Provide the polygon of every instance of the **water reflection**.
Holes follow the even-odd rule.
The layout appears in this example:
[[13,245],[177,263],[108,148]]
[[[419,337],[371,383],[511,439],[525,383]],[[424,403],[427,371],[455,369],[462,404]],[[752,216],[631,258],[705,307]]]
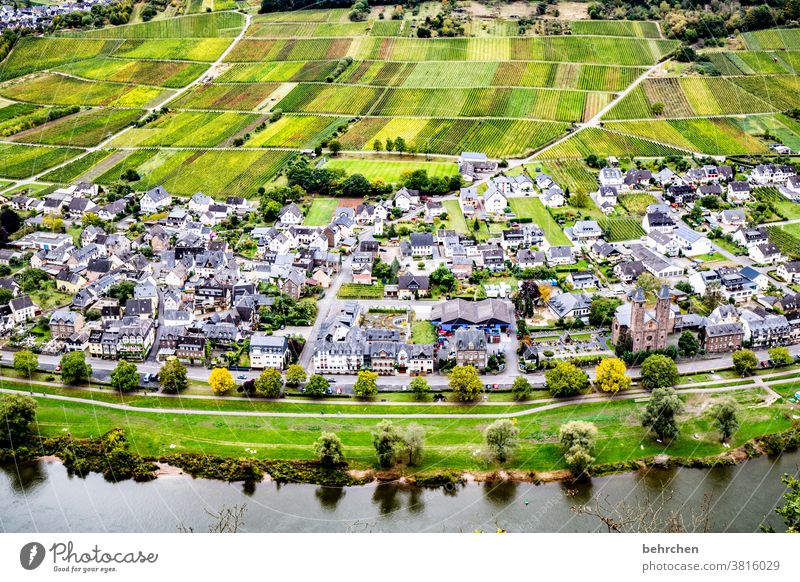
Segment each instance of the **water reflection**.
[[15,494],[30,494],[35,492],[38,487],[45,483],[47,477],[42,462],[26,462],[17,464],[0,465],[0,471],[7,477],[7,481]]
[[488,481],[483,483],[483,493],[486,500],[493,504],[498,505],[505,506],[512,502],[517,496],[520,483],[513,481]]
[[399,486],[395,484],[385,483],[379,483],[374,489],[372,497],[373,504],[377,506],[381,515],[387,515],[395,512],[399,510],[401,506],[398,496],[399,490]]
[[320,486],[315,489],[315,497],[319,502],[321,507],[326,510],[331,512],[335,511],[339,503],[346,494],[344,487],[338,487]]

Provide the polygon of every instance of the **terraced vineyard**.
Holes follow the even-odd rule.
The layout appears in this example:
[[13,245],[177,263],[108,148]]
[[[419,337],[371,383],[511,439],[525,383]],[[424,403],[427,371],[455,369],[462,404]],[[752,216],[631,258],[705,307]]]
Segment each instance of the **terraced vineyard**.
[[[182,171],[212,173],[212,159],[224,160],[228,167],[214,175],[188,176],[178,190],[223,195],[233,185],[260,185],[273,179],[291,150],[311,149],[335,137],[345,150],[381,152],[401,136],[409,152],[454,155],[464,151],[483,151],[495,158],[526,156],[561,138],[574,125],[593,119],[652,66],[676,49],[678,42],[664,39],[656,22],[586,20],[568,23],[566,35],[536,36],[543,29],[507,20],[475,19],[463,37],[416,38],[409,21],[378,20],[373,13],[365,22],[350,22],[347,9],[319,9],[257,14],[252,9],[247,30],[237,39],[247,21],[230,0],[189,1],[187,16],[47,37],[24,37],[0,67],[0,97],[9,100],[6,113],[0,106],[0,130],[10,143],[89,149],[121,131],[106,147],[47,175],[59,181],[78,179],[84,174],[109,182],[130,166],[147,177],[136,188],[161,180],[177,185]],[[790,146],[800,143],[800,126],[783,112],[800,106],[800,83],[795,73],[800,61],[797,29],[776,29],[741,34],[740,50],[708,50],[709,57],[721,76],[652,74],[604,113],[603,126],[585,128],[538,155],[563,182],[587,191],[594,175],[577,169],[577,160],[590,154],[651,157],[692,154],[768,154],[766,132]],[[52,107],[80,106],[84,111],[32,128],[27,121]],[[124,129],[148,111],[166,105],[171,111],[138,128]],[[108,159],[110,148],[123,150]]]

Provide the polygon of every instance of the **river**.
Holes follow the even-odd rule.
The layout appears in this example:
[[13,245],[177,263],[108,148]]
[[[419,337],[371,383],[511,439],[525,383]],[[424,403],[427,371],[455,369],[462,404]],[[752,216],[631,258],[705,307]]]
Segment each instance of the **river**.
[[180,525],[204,532],[212,520],[206,512],[237,504],[246,504],[244,530],[252,532],[451,532],[494,531],[499,527],[514,532],[576,532],[605,531],[598,518],[573,512],[572,506],[602,504],[605,508],[625,502],[629,508],[663,504],[651,501],[664,491],[663,508],[683,511],[686,523],[700,511],[705,499],[710,499],[710,530],[718,532],[754,532],[765,522],[779,528],[782,523],[772,510],[783,501],[782,473],[798,473],[800,453],[795,452],[776,459],[758,458],[736,466],[707,469],[659,469],[597,478],[578,486],[555,483],[537,485],[523,482],[471,483],[453,490],[416,488],[392,484],[373,484],[361,487],[335,488],[303,484],[260,483],[252,487],[184,476],[163,476],[149,483],[124,482],[112,485],[96,473],[84,478],[69,475],[61,463],[42,460],[19,467],[0,467],[0,532],[175,532]]

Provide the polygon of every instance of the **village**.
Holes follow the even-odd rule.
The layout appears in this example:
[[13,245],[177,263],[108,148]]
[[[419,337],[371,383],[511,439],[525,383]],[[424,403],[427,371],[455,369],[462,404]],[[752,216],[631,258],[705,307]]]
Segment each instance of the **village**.
[[[604,357],[666,350],[687,333],[697,339],[697,349],[679,355],[707,359],[744,347],[761,348],[797,343],[800,333],[800,262],[787,260],[762,226],[748,223],[744,207],[754,188],[772,186],[793,203],[800,197],[800,180],[791,166],[757,165],[744,174],[730,166],[705,164],[683,173],[619,168],[614,158],[600,172],[592,201],[610,221],[577,220],[554,235],[551,215],[545,225],[514,213],[512,205],[535,199],[551,211],[565,206],[570,195],[546,172],[507,175],[483,154],[464,152],[458,160],[463,186],[457,193],[434,197],[403,187],[383,199],[334,202],[327,225],[306,225],[310,205],[300,200],[285,203],[273,224],[262,221],[257,201],[231,195],[219,202],[201,193],[180,200],[161,186],[115,198],[89,182],[60,188],[43,197],[19,194],[6,201],[4,225],[12,212],[24,232],[0,250],[1,286],[8,298],[0,316],[5,351],[31,350],[42,355],[41,364],[57,370],[60,354],[83,351],[101,379],[121,359],[139,363],[143,385],[156,381],[159,365],[171,360],[182,361],[198,379],[219,366],[236,372],[239,384],[268,368],[284,371],[295,362],[313,374],[325,375],[340,393],[365,369],[379,373],[386,388],[406,389],[412,376],[430,376],[432,385],[446,384],[446,372],[455,365],[474,365],[490,387],[507,386],[521,373],[535,373],[563,361],[591,367]],[[639,193],[648,196],[637,238],[606,241],[621,197]],[[731,203],[718,212],[702,209],[699,202],[711,196]],[[448,213],[462,213],[468,233],[449,228]],[[247,253],[233,250],[241,236],[250,240]],[[477,230],[488,223],[489,232],[479,240]]]

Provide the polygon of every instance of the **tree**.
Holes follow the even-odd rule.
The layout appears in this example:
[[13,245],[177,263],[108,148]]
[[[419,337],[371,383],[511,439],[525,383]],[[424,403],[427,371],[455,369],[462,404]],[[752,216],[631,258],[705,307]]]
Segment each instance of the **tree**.
[[675,417],[683,411],[682,402],[672,387],[664,387],[653,390],[651,398],[648,403],[642,418],[642,426],[651,428],[662,441],[674,439],[678,434],[679,428]]
[[69,384],[79,384],[89,381],[92,371],[91,366],[86,362],[85,353],[80,351],[66,353],[60,360],[61,372],[61,377],[63,382]]
[[615,311],[623,303],[620,299],[612,297],[606,298],[599,296],[592,300],[590,308],[589,319],[590,324],[596,326],[606,326],[611,324]]
[[678,347],[681,354],[685,356],[694,356],[699,350],[700,345],[696,336],[688,330],[683,332],[679,338]]
[[570,421],[561,426],[559,432],[559,441],[562,452],[568,465],[576,476],[580,476],[595,460],[594,453],[595,443],[598,431],[594,423],[583,421]]
[[568,362],[559,362],[556,366],[545,373],[546,386],[553,396],[569,396],[577,394],[586,389],[589,385],[589,379],[585,372]]
[[778,346],[770,349],[769,348],[768,353],[771,365],[778,367],[790,365],[794,362],[794,359],[787,348]]
[[372,434],[372,441],[375,448],[380,466],[384,468],[388,468],[394,465],[398,447],[402,442],[401,436],[390,420],[383,420],[376,426],[376,430]]
[[526,400],[529,396],[532,388],[529,381],[523,376],[517,376],[512,385],[512,394],[515,400],[520,401]]
[[21,375],[29,378],[38,368],[38,355],[28,350],[25,350],[14,353],[13,368]]
[[291,386],[297,386],[306,380],[307,376],[305,369],[299,364],[292,364],[287,368],[286,373],[286,385]]
[[313,397],[319,397],[324,396],[329,387],[329,383],[327,379],[318,374],[313,374],[310,378],[305,387],[307,394]]
[[341,143],[337,140],[331,140],[328,145],[328,147],[332,155],[336,155],[341,151],[342,147]]
[[702,298],[703,305],[710,311],[712,311],[725,302],[725,300],[721,290],[721,286],[719,284],[715,283],[707,286]]
[[714,405],[711,411],[715,426],[722,435],[722,441],[725,442],[738,430],[739,426],[738,417],[739,407],[736,401],[730,397],[724,397],[718,403]]
[[679,381],[680,377],[675,362],[667,356],[658,354],[654,354],[647,357],[644,361],[641,368],[641,384],[646,389],[652,391],[658,388],[670,387],[676,385]]
[[173,359],[167,361],[162,367],[158,376],[160,385],[165,393],[175,394],[187,388],[188,384],[187,373],[186,367],[177,359]]
[[376,153],[380,152],[382,148],[382,143],[379,139],[375,139],[373,143],[373,148]]
[[314,445],[314,452],[320,464],[324,467],[331,468],[342,462],[344,458],[343,449],[341,441],[335,433],[323,432]]
[[742,349],[733,353],[732,359],[734,367],[741,376],[745,376],[751,374],[756,368],[758,364],[758,359],[753,351],[746,349]]
[[595,367],[595,385],[603,392],[608,392],[615,393],[629,388],[631,383],[631,379],[626,373],[626,367],[623,361],[618,358],[605,358]]
[[800,533],[800,479],[785,473],[782,478],[782,482],[787,486],[788,490],[784,495],[786,502],[782,507],[774,509],[776,513],[783,518],[787,533]]
[[692,285],[688,280],[682,280],[675,284],[675,289],[679,290],[685,293],[690,294],[694,293],[694,289]]
[[110,375],[110,385],[120,392],[129,392],[134,390],[139,387],[139,377],[138,370],[136,365],[125,360],[119,360],[116,366]]
[[425,432],[423,428],[416,424],[411,424],[406,429],[402,436],[403,445],[407,456],[407,463],[410,467],[416,465],[422,460],[424,452],[424,440]]
[[410,387],[416,398],[420,400],[427,398],[427,397],[430,392],[430,387],[426,379],[420,376],[416,376],[410,383]]
[[491,424],[484,432],[485,441],[493,457],[501,463],[506,461],[512,452],[518,445],[519,430],[511,420],[505,419],[500,419]]
[[256,390],[263,396],[270,398],[279,398],[283,386],[283,379],[280,372],[277,370],[272,368],[268,368],[264,370],[256,381]]
[[640,274],[636,281],[636,285],[642,288],[645,294],[648,298],[652,298],[664,283],[661,280],[650,273],[647,272]]
[[664,103],[660,102],[656,102],[651,105],[651,110],[653,114],[653,115],[657,116],[661,115],[664,111],[665,108]]
[[114,284],[108,291],[109,296],[118,300],[121,305],[125,304],[127,300],[133,297],[135,285],[132,281],[124,281]]
[[570,204],[576,208],[590,208],[593,204],[592,200],[586,192],[580,191],[575,193],[570,197]]
[[19,394],[5,394],[0,399],[0,447],[15,449],[26,444],[31,434],[31,426],[36,416],[36,401],[27,395]]
[[224,395],[234,388],[235,382],[227,368],[214,368],[209,375],[209,383],[215,395]]
[[458,365],[453,368],[450,373],[449,384],[450,389],[453,391],[455,399],[462,402],[468,402],[476,400],[480,395],[483,389],[477,370],[471,365],[464,366]]
[[377,381],[378,373],[367,370],[359,370],[356,382],[354,383],[353,390],[358,397],[365,398],[371,397],[376,395],[378,391],[377,386]]

